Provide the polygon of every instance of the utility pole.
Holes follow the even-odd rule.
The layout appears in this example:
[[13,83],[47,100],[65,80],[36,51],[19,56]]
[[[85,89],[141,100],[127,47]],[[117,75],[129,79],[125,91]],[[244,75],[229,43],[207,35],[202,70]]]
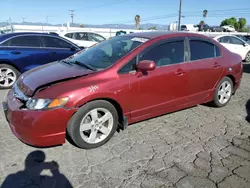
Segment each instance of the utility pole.
[[180,0],[179,7],[179,12],[178,25],[178,31],[180,31],[180,28],[181,16],[182,18],[181,14],[182,4],[182,0]]
[[46,20],[47,26],[49,21],[49,16],[46,16]]
[[22,17],[23,23],[25,22],[26,17]]
[[9,24],[11,28],[11,32],[13,32],[13,28],[11,18],[10,16],[9,20]]
[[74,22],[74,11],[76,10],[68,10],[71,12],[70,14],[72,21],[72,25]]

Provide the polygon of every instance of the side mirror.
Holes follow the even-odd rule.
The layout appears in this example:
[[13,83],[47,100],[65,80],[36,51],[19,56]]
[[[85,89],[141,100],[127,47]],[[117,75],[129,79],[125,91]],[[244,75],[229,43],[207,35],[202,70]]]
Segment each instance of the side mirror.
[[137,71],[145,72],[149,71],[153,71],[156,67],[156,65],[154,61],[148,60],[142,60],[144,61],[140,61],[137,66],[136,69],[137,67]]
[[244,48],[246,45],[247,47],[247,43],[243,43]]

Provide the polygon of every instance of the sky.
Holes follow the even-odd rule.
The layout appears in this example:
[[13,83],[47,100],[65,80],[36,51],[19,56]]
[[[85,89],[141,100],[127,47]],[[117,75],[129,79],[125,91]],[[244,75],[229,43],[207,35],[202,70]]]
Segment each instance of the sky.
[[[22,22],[24,16],[24,20],[28,22],[42,22],[46,23],[47,21],[52,24],[59,24],[68,22],[66,21],[71,21],[69,9],[75,10],[74,22],[84,24],[120,24],[124,23],[129,24],[134,24],[134,18],[136,14],[140,15],[142,24],[146,23],[167,24],[177,21],[178,19],[179,0],[97,0],[20,0],[0,0],[0,22],[4,22],[11,17],[12,22]],[[205,8],[208,12],[205,22],[209,25],[219,25],[222,20],[229,17],[234,16],[237,18],[244,17],[248,20],[248,24],[250,24],[250,0],[211,0],[207,1],[203,0],[182,0],[182,15],[185,17],[181,19],[181,24],[198,24],[202,19],[202,12]]]

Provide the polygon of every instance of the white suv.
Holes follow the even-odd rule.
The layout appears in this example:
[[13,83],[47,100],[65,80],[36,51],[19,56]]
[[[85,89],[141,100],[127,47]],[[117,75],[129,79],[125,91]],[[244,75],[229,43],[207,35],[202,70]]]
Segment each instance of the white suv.
[[224,31],[235,32],[236,31],[234,27],[231,25],[224,25],[226,26],[222,26],[222,27]]
[[96,33],[90,32],[84,32],[70,31],[68,32],[64,32],[58,33],[60,36],[65,38],[76,44],[80,47],[85,48],[85,49],[90,47],[105,40],[106,40],[106,38]]

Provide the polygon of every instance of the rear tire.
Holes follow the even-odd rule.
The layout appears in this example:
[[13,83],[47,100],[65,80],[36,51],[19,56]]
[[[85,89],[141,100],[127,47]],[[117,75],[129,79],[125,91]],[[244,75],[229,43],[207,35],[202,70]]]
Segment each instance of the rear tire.
[[7,64],[0,64],[0,89],[10,89],[14,84],[20,75],[21,75],[19,71],[12,66]]
[[113,105],[107,101],[101,100],[97,100],[88,103],[81,107],[72,117],[69,122],[67,127],[67,131],[70,137],[75,144],[79,147],[85,149],[90,149],[98,147],[104,144],[109,141],[114,134],[117,129],[118,123],[118,115],[117,111]]
[[212,101],[213,106],[217,107],[221,107],[226,106],[231,99],[233,92],[233,84],[232,80],[228,77],[224,77],[218,84],[216,88],[216,90],[213,97],[213,103]]
[[250,51],[246,54],[245,61],[245,62],[250,63]]

